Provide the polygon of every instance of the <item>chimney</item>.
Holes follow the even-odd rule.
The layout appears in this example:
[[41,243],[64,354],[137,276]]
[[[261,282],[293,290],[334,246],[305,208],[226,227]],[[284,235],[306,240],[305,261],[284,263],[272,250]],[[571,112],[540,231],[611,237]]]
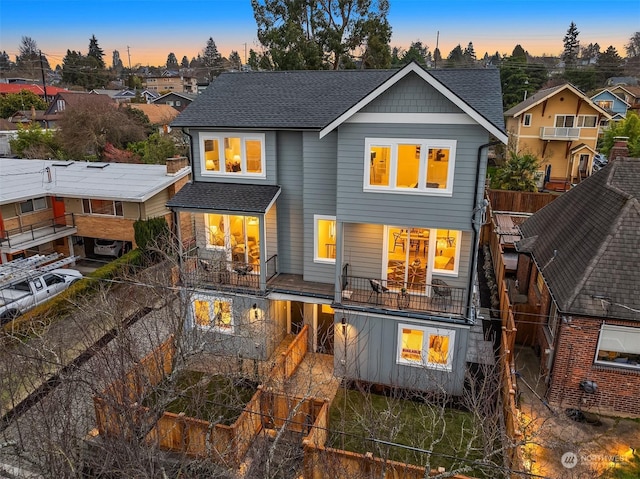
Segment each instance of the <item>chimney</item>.
[[609,153],[609,162],[613,161],[620,158],[624,158],[629,156],[628,144],[628,137],[614,137],[614,144]]
[[189,167],[188,157],[174,157],[172,158],[166,158],[166,165],[167,175],[175,175],[179,171],[185,167]]

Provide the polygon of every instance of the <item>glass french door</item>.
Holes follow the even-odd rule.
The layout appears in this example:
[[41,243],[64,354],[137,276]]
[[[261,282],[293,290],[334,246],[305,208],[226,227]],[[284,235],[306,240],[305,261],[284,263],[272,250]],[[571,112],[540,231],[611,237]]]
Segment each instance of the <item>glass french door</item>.
[[240,263],[260,265],[260,240],[259,227],[260,223],[259,218],[250,216],[207,214],[208,232],[208,237],[207,242],[208,246],[225,250],[228,260]]
[[426,285],[430,282],[431,272],[428,267],[430,230],[421,228],[407,228],[388,226],[386,236],[387,256],[386,263],[386,277],[388,288],[395,290],[405,289],[418,293],[426,292]]

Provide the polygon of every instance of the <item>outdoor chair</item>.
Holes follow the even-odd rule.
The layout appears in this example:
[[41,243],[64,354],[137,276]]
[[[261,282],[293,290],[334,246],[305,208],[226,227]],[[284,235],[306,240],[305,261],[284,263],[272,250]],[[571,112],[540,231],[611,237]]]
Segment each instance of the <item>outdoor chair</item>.
[[384,302],[384,293],[388,293],[389,289],[378,281],[379,280],[371,279],[369,280],[372,291],[369,297],[369,302],[371,301],[371,297],[375,294],[376,298],[376,305],[380,304],[380,297],[382,294],[383,304]]
[[449,304],[451,302],[452,288],[445,281],[438,279],[433,279],[431,283],[435,299],[441,301],[445,304]]

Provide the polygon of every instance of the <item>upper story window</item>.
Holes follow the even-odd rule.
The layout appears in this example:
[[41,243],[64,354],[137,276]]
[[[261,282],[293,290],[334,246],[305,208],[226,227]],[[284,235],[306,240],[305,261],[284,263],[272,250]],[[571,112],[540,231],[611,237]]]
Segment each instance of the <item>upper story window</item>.
[[321,263],[330,263],[335,264],[336,254],[336,219],[332,216],[328,216],[314,215],[314,261]]
[[39,197],[37,198],[30,199],[20,203],[20,210],[21,214],[33,212],[47,208],[47,201],[46,197]]
[[412,139],[381,139],[365,139],[365,150],[364,191],[371,191],[451,196],[453,189],[453,174],[455,165],[456,145],[456,140]]
[[597,122],[597,115],[581,115],[577,116],[571,115],[557,115],[555,125],[556,128],[571,128],[575,127],[582,128],[592,128],[596,126]]
[[65,101],[62,99],[58,99],[56,103],[56,108],[58,112],[66,111],[65,110]]
[[579,115],[577,118],[577,122],[576,126],[580,127],[581,128],[592,128],[596,127],[597,121],[597,116],[595,115]]
[[613,107],[613,100],[599,100],[595,102],[600,108],[611,110]]
[[527,113],[523,115],[523,126],[527,127],[531,126],[532,116],[532,114],[531,113]]
[[118,216],[123,217],[123,203],[120,201],[93,199],[83,199],[83,213],[86,214],[101,215]]
[[247,176],[265,177],[265,138],[263,134],[234,134],[200,134],[201,156],[202,175]]

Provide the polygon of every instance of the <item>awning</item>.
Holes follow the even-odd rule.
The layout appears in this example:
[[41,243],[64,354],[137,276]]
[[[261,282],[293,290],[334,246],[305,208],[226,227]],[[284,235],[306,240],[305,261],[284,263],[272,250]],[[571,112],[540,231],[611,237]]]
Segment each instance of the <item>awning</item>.
[[186,184],[175,196],[168,201],[167,207],[179,210],[219,211],[245,213],[264,214],[268,211],[279,195],[281,190],[280,186],[274,185],[264,185],[209,182],[192,182]]

